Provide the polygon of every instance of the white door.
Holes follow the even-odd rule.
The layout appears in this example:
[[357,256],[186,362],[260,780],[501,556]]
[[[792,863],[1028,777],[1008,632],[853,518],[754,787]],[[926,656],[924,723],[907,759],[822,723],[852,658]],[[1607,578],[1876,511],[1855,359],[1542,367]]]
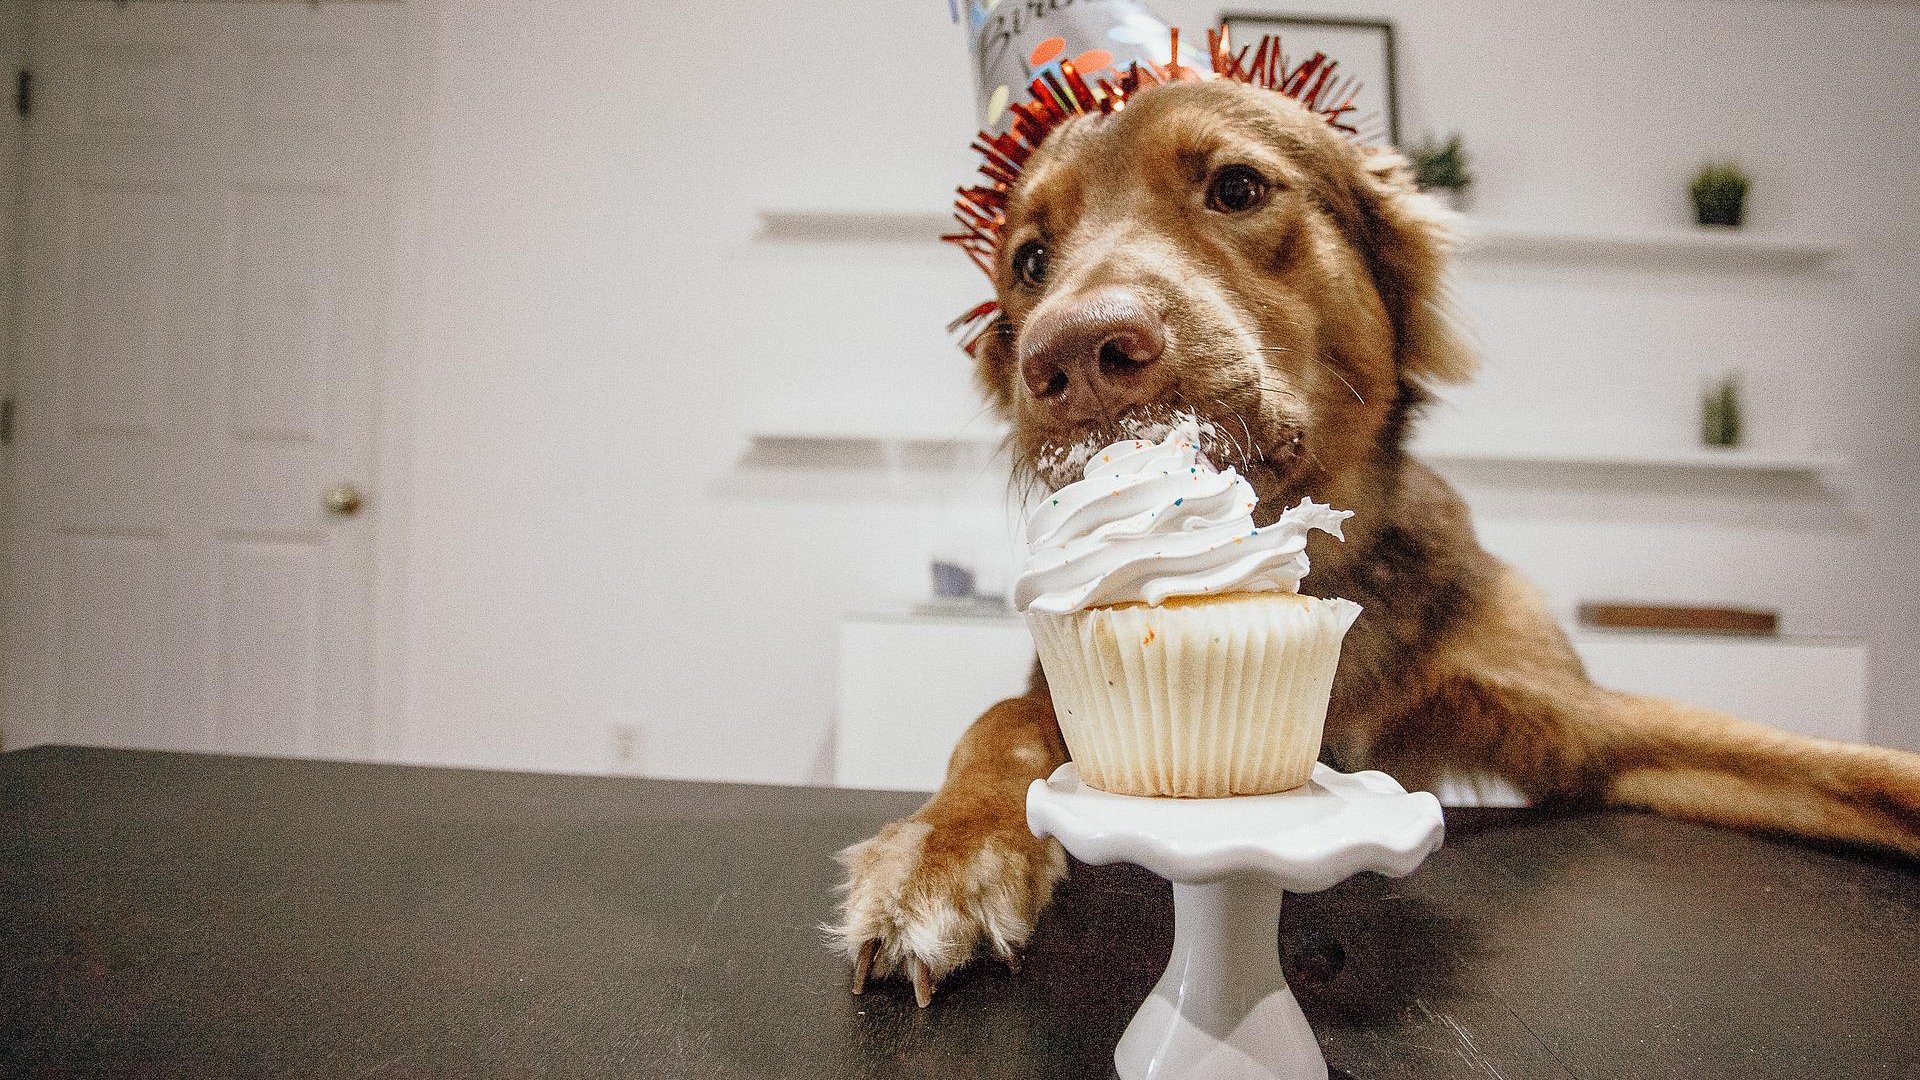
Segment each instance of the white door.
[[13,513],[0,622],[5,641],[0,738],[10,747],[52,742],[290,754],[355,754],[370,750],[372,550],[381,507],[375,490],[357,515],[328,512],[324,494],[336,484],[366,485],[373,474],[374,383],[385,337],[406,24],[402,5],[378,3],[45,3],[34,4],[27,58],[32,71],[16,346]]

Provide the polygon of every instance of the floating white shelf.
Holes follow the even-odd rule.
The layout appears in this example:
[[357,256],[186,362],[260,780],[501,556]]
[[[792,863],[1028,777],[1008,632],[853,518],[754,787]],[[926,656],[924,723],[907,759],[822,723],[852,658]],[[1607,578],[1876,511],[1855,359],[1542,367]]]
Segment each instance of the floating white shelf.
[[763,209],[759,211],[760,227],[756,237],[762,241],[792,243],[871,243],[932,242],[957,227],[951,213],[919,211],[881,211],[842,209],[789,210]]
[[1792,270],[1817,265],[1845,252],[1845,244],[1802,237],[1704,227],[1633,231],[1567,230],[1468,217],[1461,229],[1464,238],[1463,253],[1470,259],[1584,262],[1598,261],[1673,262],[1727,268]]
[[785,419],[754,425],[750,435],[755,443],[788,442],[876,442],[921,447],[950,446],[997,446],[1006,434],[1006,428],[996,420],[982,418],[971,423],[956,421],[949,430],[939,425],[909,425],[879,417],[817,417]]
[[829,410],[794,408],[751,423],[747,443],[715,491],[728,496],[773,497],[860,497],[893,498],[949,495],[963,478],[1006,474],[991,463],[1005,429],[985,416],[970,423],[961,417],[944,426],[931,421],[912,428],[879,414],[835,413]]
[[[1748,231],[1703,228],[1612,232],[1564,229],[1469,217],[1462,224],[1463,252],[1470,259],[1588,262],[1592,261],[1651,260],[1713,267],[1785,270],[1815,266],[1845,252],[1845,243]],[[881,244],[932,242],[955,226],[950,214],[917,210],[883,211],[847,209],[761,209],[758,238],[775,243],[858,243]]]
[[[951,430],[915,429],[879,418],[822,418],[782,420],[755,428],[747,457],[758,460],[784,460],[805,468],[808,456],[830,459],[844,467],[864,459],[879,464],[944,460],[949,457],[976,462],[998,449],[1006,431],[998,422],[982,419],[969,423],[956,423]],[[1693,447],[1655,448],[1614,447],[1529,449],[1415,444],[1411,449],[1416,457],[1441,465],[1496,466],[1543,471],[1604,468],[1643,471],[1680,471],[1837,477],[1847,472],[1848,462],[1842,457],[1765,449]]]
[[1836,475],[1847,470],[1847,461],[1838,457],[1758,449],[1698,447],[1662,448],[1542,449],[1480,448],[1415,445],[1412,449],[1415,456],[1438,463],[1484,464],[1544,468],[1576,468],[1617,467],[1647,470],[1676,470],[1815,475]]

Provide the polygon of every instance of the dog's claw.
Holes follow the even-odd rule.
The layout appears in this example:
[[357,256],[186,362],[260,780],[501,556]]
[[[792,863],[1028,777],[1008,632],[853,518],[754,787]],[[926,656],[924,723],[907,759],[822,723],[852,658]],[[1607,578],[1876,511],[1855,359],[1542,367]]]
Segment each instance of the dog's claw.
[[[840,921],[826,928],[832,949],[852,966],[851,992],[859,995],[870,983],[895,977],[911,985],[919,1008],[931,1007],[940,978],[965,966],[978,952],[984,960],[1018,953],[1054,886],[1066,874],[1066,856],[1057,841],[1037,839],[1023,829],[977,835],[964,831],[940,832],[940,842],[930,846],[931,825],[907,818],[886,825],[877,835],[840,853],[848,874]],[[1001,881],[1008,887],[982,890],[978,882]],[[1017,970],[1021,958],[1015,954],[1011,968]]]
[[930,973],[926,965],[916,957],[909,957],[907,963],[918,1007],[924,1009],[930,1005],[934,992],[934,988]]
[[1010,974],[1016,976],[1021,973],[1023,966],[1023,956],[1017,951],[1009,951],[1000,958]]
[[868,940],[861,946],[855,961],[852,985],[852,994],[857,996],[863,994],[879,945],[879,940]]

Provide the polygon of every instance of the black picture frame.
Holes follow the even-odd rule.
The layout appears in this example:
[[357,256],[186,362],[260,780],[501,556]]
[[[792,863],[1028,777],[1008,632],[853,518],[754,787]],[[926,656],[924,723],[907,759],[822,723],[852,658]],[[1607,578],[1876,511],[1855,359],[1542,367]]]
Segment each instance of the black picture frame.
[[[1228,27],[1232,40],[1239,42],[1255,41],[1261,34],[1278,34],[1285,45],[1290,29],[1297,38],[1300,31],[1314,29],[1377,32],[1381,37],[1384,77],[1385,116],[1389,141],[1397,148],[1401,141],[1399,98],[1397,88],[1397,45],[1393,24],[1390,20],[1245,11],[1228,11],[1221,14],[1220,22]],[[1328,52],[1332,59],[1345,63],[1350,72],[1358,65],[1356,61]],[[1371,83],[1372,79],[1363,79],[1363,94],[1365,84]]]

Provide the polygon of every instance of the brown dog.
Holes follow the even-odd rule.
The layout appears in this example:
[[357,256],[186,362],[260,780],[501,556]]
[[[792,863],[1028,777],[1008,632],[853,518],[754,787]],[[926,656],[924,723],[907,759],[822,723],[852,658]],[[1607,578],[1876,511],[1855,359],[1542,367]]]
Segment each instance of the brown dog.
[[[1920,857],[1920,756],[1793,736],[1697,708],[1600,689],[1590,683],[1563,633],[1528,583],[1480,549],[1461,499],[1402,447],[1431,383],[1466,379],[1475,364],[1446,317],[1440,290],[1450,241],[1443,213],[1415,190],[1399,156],[1359,149],[1289,98],[1226,80],[1161,86],[1138,94],[1121,113],[1075,117],[1047,137],[1014,186],[993,275],[1001,311],[977,348],[979,383],[1011,426],[1015,465],[1056,488],[1074,477],[1046,473],[1063,447],[1122,435],[1127,421],[1192,411],[1229,436],[1212,454],[1217,464],[1237,466],[1259,492],[1262,525],[1305,495],[1354,511],[1344,545],[1316,538],[1309,589],[1365,605],[1342,651],[1322,755],[1343,769],[1380,768],[1415,789],[1452,774],[1502,777],[1536,802],[1645,808],[1706,822],[1882,846]],[[856,993],[870,976],[905,973],[924,1007],[936,982],[984,946],[1012,965],[1066,865],[1060,848],[1027,832],[1023,794],[1068,757],[1039,673],[1028,695],[998,704],[970,728],[954,751],[942,789],[915,813],[841,855],[850,875],[836,942],[854,963]]]

